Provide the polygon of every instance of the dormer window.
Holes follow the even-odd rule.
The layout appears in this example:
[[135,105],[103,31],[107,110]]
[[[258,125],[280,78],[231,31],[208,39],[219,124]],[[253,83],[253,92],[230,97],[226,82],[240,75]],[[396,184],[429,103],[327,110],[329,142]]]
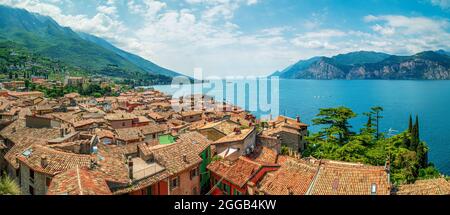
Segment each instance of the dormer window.
[[374,182],[371,186],[371,193],[372,195],[376,195],[377,193],[377,186]]

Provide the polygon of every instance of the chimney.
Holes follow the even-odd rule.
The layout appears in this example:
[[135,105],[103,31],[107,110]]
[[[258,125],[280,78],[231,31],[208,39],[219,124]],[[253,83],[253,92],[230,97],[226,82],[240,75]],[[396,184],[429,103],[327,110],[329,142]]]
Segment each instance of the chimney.
[[65,135],[65,129],[64,128],[60,128],[60,137],[64,137]]
[[289,186],[288,188],[288,195],[294,195],[294,194],[291,188]]
[[187,155],[185,154],[183,154],[183,161],[186,163],[188,163],[187,159]]
[[238,117],[237,122],[240,126],[241,122],[240,124],[240,119]]
[[276,127],[276,123],[274,122],[272,122],[272,128],[275,128]]
[[240,128],[236,127],[234,130],[235,134],[237,135],[241,133],[241,132]]
[[42,168],[46,168],[48,165],[48,161],[46,156],[44,155],[42,155],[41,158],[41,166]]
[[299,124],[300,120],[300,116],[298,114],[296,117],[296,120]]
[[96,162],[94,158],[91,158],[90,161],[89,169],[94,169],[96,165]]
[[390,185],[390,159],[389,156],[386,160],[385,166],[385,170],[387,173],[388,178],[388,182]]
[[133,178],[133,162],[131,158],[131,156],[129,156],[128,159],[128,163],[129,177],[132,181]]

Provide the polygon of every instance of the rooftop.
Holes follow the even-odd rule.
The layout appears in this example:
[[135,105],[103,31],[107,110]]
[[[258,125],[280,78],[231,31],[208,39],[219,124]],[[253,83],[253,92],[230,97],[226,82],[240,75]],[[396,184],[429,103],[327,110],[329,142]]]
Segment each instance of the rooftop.
[[104,179],[104,175],[99,172],[90,170],[76,166],[76,167],[59,174],[52,178],[47,194],[50,195],[111,195],[112,193]]
[[450,195],[450,182],[448,181],[444,178],[435,178],[437,179],[432,179],[418,180],[414,183],[413,184],[409,184],[401,185],[396,193],[398,195]]

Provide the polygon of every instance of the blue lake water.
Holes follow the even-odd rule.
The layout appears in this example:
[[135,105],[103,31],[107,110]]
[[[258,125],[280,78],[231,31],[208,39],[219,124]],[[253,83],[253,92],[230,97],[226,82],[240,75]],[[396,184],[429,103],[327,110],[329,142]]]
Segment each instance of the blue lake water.
[[[318,112],[319,108],[343,106],[349,107],[359,115],[351,123],[356,132],[368,120],[361,114],[368,111],[373,106],[382,106],[384,110],[380,125],[382,131],[386,132],[390,129],[401,131],[407,129],[409,114],[420,115],[420,132],[422,140],[426,141],[430,148],[429,157],[439,170],[448,175],[450,175],[450,81],[407,81],[361,80],[356,81],[336,80],[325,81],[319,80],[279,80],[279,112],[290,117],[300,115],[303,122],[311,125],[311,121]],[[177,90],[167,86],[155,86],[155,88],[169,94],[173,94]],[[211,90],[204,90],[206,94],[216,96],[223,93],[223,89],[215,89]],[[316,131],[318,127],[310,126],[310,131]],[[261,114],[256,111],[256,115]]]

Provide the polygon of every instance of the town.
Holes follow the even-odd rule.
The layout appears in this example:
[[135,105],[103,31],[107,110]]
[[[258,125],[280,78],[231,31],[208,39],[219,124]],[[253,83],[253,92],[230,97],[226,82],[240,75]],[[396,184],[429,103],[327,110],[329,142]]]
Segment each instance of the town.
[[[153,89],[116,90],[117,96],[88,96],[73,92],[58,98],[49,98],[43,92],[19,90],[25,87],[24,81],[2,83],[0,94],[0,171],[3,177],[10,177],[19,187],[22,195],[405,195],[450,194],[450,183],[444,178],[418,180],[414,183],[396,186],[390,180],[391,166],[389,158],[383,166],[378,166],[301,156],[307,146],[308,125],[302,122],[300,115],[294,118],[280,115],[263,121],[239,107],[215,99],[206,95],[192,95],[182,98],[175,98]],[[61,85],[68,86],[81,84],[83,77],[69,77]],[[44,84],[45,80],[37,79],[32,82]]]

